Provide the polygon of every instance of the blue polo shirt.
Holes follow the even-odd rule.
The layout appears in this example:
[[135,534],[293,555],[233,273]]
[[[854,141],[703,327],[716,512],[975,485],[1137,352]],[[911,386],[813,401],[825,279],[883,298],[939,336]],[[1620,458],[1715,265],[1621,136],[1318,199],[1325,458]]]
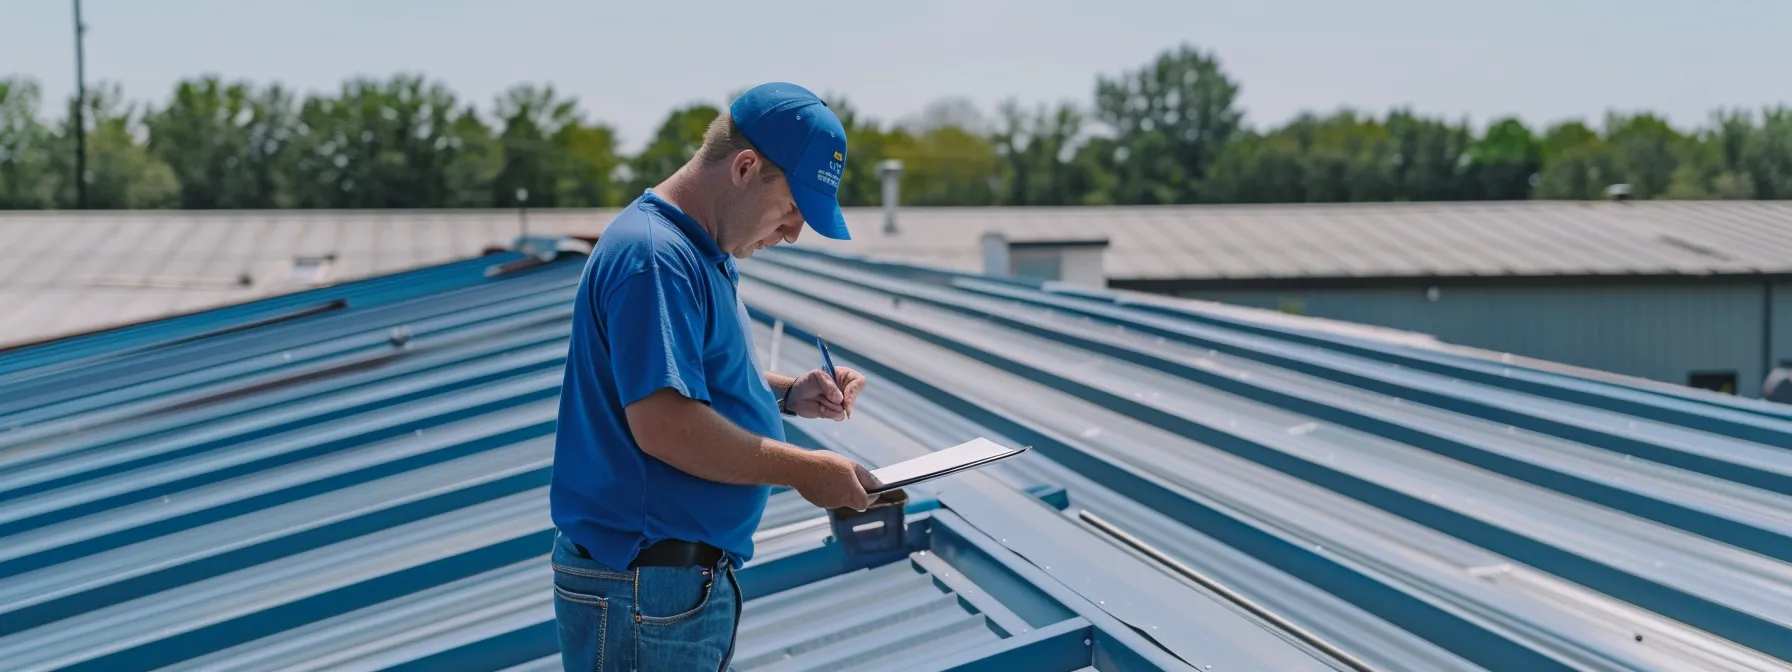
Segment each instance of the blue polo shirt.
[[733,260],[694,219],[649,191],[624,209],[603,232],[589,259],[577,291],[558,422],[550,496],[552,521],[563,533],[587,549],[598,562],[624,570],[647,544],[669,539],[709,543],[727,552],[738,566],[752,557],[752,535],[761,519],[769,487],[716,483],[685,473],[643,452],[629,430],[624,408],[665,387],[703,403],[750,432],[780,440],[784,439],[782,420],[753,345],[746,310],[737,293],[738,274]]

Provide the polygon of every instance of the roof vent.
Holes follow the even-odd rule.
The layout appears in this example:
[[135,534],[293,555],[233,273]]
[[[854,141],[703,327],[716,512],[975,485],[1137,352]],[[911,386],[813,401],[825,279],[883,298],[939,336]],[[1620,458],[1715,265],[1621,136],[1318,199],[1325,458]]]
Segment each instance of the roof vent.
[[878,172],[882,187],[882,201],[884,216],[884,225],[883,232],[887,235],[896,235],[899,231],[897,224],[897,213],[899,202],[899,194],[900,180],[903,169],[903,163],[897,159],[885,159],[878,164]]
[[325,255],[309,256],[298,256],[293,259],[290,270],[289,281],[298,284],[323,284],[329,280],[336,256],[333,252]]
[[1006,253],[1010,274],[1017,277],[1047,281],[1056,281],[1075,286],[1102,288],[1107,286],[1104,264],[1105,251],[1110,242],[1105,238],[1093,239],[1039,239],[1007,242]]

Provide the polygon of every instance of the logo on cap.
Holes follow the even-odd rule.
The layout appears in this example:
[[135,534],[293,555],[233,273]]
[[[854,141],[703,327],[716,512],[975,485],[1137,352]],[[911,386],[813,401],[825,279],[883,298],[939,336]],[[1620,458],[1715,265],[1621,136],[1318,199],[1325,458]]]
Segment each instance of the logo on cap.
[[833,153],[833,157],[835,161],[844,161],[843,153],[837,151]]

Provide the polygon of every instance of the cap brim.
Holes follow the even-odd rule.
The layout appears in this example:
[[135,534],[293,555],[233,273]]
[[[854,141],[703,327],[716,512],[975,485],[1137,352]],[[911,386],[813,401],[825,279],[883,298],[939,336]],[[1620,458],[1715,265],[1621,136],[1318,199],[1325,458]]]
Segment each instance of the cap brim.
[[824,237],[837,240],[851,240],[850,234],[836,196],[824,193],[800,182],[792,182],[792,196],[799,210],[809,227]]

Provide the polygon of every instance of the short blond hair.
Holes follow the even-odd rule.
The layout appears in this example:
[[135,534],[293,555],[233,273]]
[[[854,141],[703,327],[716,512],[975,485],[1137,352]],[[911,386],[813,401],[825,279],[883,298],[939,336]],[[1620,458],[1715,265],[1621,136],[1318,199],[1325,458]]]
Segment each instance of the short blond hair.
[[730,114],[722,112],[707,127],[702,144],[696,154],[696,160],[705,165],[729,160],[741,151],[750,150],[760,155],[764,164],[764,175],[769,179],[782,176],[783,171],[752,143],[732,119]]

